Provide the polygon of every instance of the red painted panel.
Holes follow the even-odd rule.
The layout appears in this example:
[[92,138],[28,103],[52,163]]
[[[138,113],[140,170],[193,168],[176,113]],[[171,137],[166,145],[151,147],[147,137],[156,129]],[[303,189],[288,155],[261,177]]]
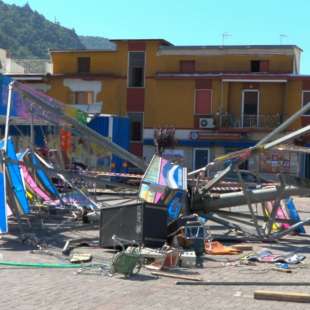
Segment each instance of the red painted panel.
[[302,89],[305,90],[310,90],[310,80],[303,80]]
[[143,88],[127,88],[127,111],[130,112],[142,112],[144,111],[144,107],[145,89]]
[[146,47],[146,45],[144,41],[129,41],[128,44],[128,51],[145,51]]
[[196,89],[212,89],[212,80],[210,79],[200,79],[195,81],[195,85]]
[[143,155],[143,144],[139,142],[131,142],[130,145],[130,152],[137,156],[142,157]]
[[180,72],[185,73],[191,73],[195,72],[195,61],[191,61],[190,59],[190,61],[186,60],[187,61],[183,60],[185,61],[180,61]]
[[265,61],[261,61],[260,64],[260,72],[269,72],[269,61],[267,60]]
[[204,89],[200,90],[196,90],[195,110],[195,113],[198,114],[207,114],[211,113],[212,97],[212,91],[209,89]]

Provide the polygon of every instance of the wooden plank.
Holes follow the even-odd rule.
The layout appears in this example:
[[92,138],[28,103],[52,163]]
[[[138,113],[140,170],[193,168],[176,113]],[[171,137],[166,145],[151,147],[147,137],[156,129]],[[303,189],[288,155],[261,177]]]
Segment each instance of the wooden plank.
[[283,301],[292,302],[310,303],[310,294],[292,292],[288,292],[270,291],[255,291],[254,294],[254,299],[267,300]]
[[272,270],[285,273],[292,273],[292,270],[290,269],[281,268],[277,267],[273,267]]
[[271,282],[261,281],[263,282],[255,281],[237,281],[233,282],[215,281],[209,281],[211,282],[204,281],[200,281],[196,282],[192,281],[176,281],[176,285],[195,285],[216,286],[310,286],[310,282]]
[[233,245],[232,248],[233,248],[240,251],[251,251],[253,250],[253,246],[251,245],[243,244],[239,244],[237,245]]
[[180,279],[192,281],[202,281],[202,278],[188,276],[186,275],[182,275],[174,273],[162,272],[151,272],[152,275],[167,277],[178,279]]

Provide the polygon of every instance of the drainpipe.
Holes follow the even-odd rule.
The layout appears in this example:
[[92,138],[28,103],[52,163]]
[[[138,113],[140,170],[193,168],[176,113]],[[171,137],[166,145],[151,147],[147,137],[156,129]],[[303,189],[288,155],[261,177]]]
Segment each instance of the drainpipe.
[[223,81],[222,79],[221,82],[221,87],[220,100],[220,104],[219,119],[219,128],[222,128],[222,122],[223,106],[223,100],[224,96],[223,92],[224,92],[223,86],[224,88]]

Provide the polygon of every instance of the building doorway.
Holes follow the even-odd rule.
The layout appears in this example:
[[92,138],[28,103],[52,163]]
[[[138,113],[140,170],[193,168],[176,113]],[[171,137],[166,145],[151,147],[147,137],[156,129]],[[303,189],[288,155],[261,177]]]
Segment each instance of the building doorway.
[[241,119],[241,127],[244,128],[248,127],[249,128],[258,128],[259,126],[259,91],[257,90],[243,90],[242,94],[242,98]]
[[193,169],[196,170],[205,166],[209,163],[210,159],[210,152],[208,148],[195,148],[193,151]]

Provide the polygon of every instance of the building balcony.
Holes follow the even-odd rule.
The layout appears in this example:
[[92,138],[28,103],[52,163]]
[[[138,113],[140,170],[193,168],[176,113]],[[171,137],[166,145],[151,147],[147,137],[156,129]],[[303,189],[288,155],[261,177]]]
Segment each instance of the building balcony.
[[39,74],[44,75],[52,72],[52,65],[49,60],[43,59],[15,59],[7,58],[5,64],[4,73],[12,75],[17,74],[29,75],[34,74]]
[[282,122],[284,118],[283,115],[279,113],[275,114],[267,114],[249,115],[245,115],[237,117],[231,114],[226,113],[219,116],[219,128],[239,128],[268,129],[272,129],[278,127]]

